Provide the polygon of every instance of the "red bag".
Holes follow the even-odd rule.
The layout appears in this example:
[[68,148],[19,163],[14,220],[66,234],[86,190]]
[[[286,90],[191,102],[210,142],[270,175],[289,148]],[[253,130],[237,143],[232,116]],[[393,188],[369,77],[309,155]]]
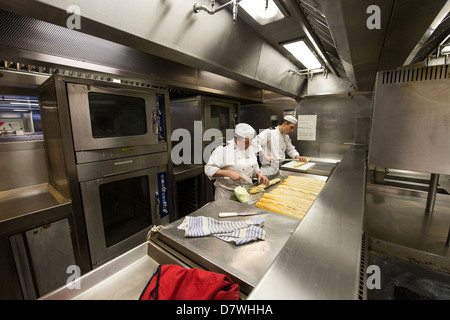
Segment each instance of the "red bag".
[[177,265],[160,265],[147,284],[139,298],[141,300],[238,300],[240,288],[239,284],[234,283],[225,275],[215,273],[198,269],[187,269]]

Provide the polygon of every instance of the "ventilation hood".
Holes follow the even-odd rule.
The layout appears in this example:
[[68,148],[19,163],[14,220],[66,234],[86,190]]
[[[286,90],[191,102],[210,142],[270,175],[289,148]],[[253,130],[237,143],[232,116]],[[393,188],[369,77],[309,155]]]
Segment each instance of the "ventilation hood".
[[[233,12],[230,8],[211,15],[204,12],[194,13],[194,3],[210,7],[210,0],[177,0],[151,1],[137,0],[130,3],[119,0],[109,0],[108,5],[100,1],[78,0],[77,5],[81,15],[81,27],[77,32],[104,39],[146,54],[169,60],[194,69],[194,73],[206,72],[238,81],[245,84],[291,97],[300,97],[306,81],[305,77],[290,73],[288,69],[300,69],[305,68],[282,47],[284,43],[299,39],[305,39],[321,59],[329,74],[346,80],[359,91],[373,91],[377,72],[387,70],[422,61],[427,58],[450,33],[448,12],[450,4],[448,0],[273,0],[286,18],[261,26],[242,9],[238,9],[236,21],[232,20]],[[0,8],[66,28],[70,13],[66,11],[74,2],[70,0],[20,0],[10,1],[0,0]],[[368,9],[372,6],[378,7],[378,28],[369,28],[368,23],[373,13]],[[217,6],[228,2],[216,0]],[[266,1],[260,0],[262,6]]]

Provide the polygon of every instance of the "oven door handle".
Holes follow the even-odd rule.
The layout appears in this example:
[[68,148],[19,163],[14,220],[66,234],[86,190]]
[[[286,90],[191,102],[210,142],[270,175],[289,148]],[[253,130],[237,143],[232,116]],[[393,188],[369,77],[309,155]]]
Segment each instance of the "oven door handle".
[[115,162],[114,164],[115,166],[118,165],[128,164],[133,162],[133,160],[125,160],[127,161],[123,161]]
[[157,109],[153,109],[155,110],[152,110],[153,120],[153,132],[156,136],[158,134],[159,130],[158,114],[158,110]]
[[[105,174],[101,177],[105,178],[121,174],[126,173],[130,171],[130,169],[123,169],[123,170],[106,174]],[[122,161],[114,162],[114,166],[117,166],[129,164],[133,163],[133,160],[124,160],[126,161]]]
[[160,217],[160,205],[159,192],[157,192],[159,191],[155,192],[156,208],[155,207],[156,218],[159,219]]

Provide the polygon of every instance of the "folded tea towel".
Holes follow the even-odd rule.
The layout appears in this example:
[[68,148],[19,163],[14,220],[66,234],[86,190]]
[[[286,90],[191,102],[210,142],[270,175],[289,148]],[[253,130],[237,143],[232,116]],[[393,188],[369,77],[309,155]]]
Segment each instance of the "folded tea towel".
[[187,216],[177,228],[185,231],[185,237],[193,237],[214,236],[226,242],[234,242],[237,246],[255,240],[265,240],[265,232],[262,227],[264,222],[264,218],[260,216],[251,219],[240,221],[222,221],[216,220],[210,217],[206,217],[202,216],[194,217]]

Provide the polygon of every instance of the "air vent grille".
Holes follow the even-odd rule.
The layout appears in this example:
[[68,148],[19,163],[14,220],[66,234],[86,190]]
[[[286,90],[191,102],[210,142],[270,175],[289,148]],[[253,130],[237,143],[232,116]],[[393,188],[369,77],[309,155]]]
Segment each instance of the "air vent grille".
[[365,289],[366,275],[366,271],[365,273],[367,261],[366,260],[366,248],[367,250],[366,235],[363,231],[362,236],[361,248],[360,269],[359,287],[358,290],[358,299],[360,300],[364,300],[365,298],[365,292],[364,287]]
[[386,71],[382,73],[381,84],[392,84],[409,82],[428,81],[433,80],[450,79],[449,65],[437,65],[439,66],[434,66],[417,68],[405,69],[390,71]]
[[320,5],[317,1],[313,0],[297,0],[299,4],[301,9],[307,20],[307,22],[310,26],[312,31],[315,35],[318,40],[322,44],[323,48],[331,63],[335,69],[338,76],[345,79],[349,79],[348,78],[343,65],[337,52],[336,46],[331,33],[330,28],[327,21],[324,13]]

